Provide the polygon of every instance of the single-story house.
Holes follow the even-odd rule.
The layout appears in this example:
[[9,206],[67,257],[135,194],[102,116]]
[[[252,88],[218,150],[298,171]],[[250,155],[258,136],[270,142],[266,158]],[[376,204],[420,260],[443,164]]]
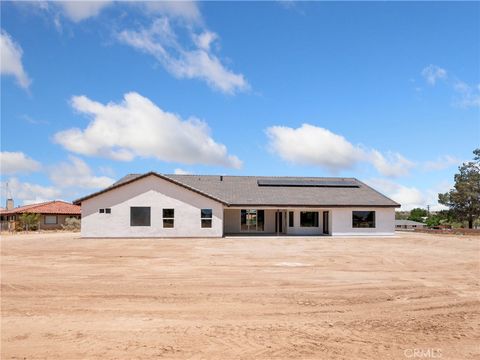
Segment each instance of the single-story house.
[[417,228],[426,228],[426,224],[420,222],[409,220],[395,220],[395,228],[398,230],[413,230]]
[[65,224],[65,218],[74,217],[80,219],[81,215],[81,211],[80,206],[70,203],[57,200],[17,207],[13,207],[13,199],[7,199],[7,209],[0,211],[1,226],[2,230],[14,230],[17,223],[22,213],[31,213],[40,214],[38,229],[43,230],[50,230],[61,229],[63,224]]
[[400,205],[355,178],[282,177],[200,175],[166,175],[153,172],[142,174],[130,174],[105,189],[79,199],[72,203],[81,205],[82,215],[81,233],[83,237],[218,237],[243,234],[275,235],[393,235],[395,230],[395,209]]

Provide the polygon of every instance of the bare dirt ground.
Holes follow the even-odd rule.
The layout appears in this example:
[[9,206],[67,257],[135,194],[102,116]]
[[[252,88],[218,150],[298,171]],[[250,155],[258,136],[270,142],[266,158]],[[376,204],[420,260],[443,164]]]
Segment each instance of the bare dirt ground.
[[1,242],[1,359],[153,359],[157,358],[190,359],[422,359],[480,359],[480,328],[479,275],[480,237],[402,233],[392,238],[309,238],[151,239],[80,239],[78,234],[59,233],[3,236]]

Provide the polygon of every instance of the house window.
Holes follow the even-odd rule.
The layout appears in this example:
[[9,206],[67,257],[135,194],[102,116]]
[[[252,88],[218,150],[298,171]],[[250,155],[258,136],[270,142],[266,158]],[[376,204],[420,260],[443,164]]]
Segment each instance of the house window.
[[130,226],[150,226],[151,224],[151,218],[150,214],[151,212],[151,208],[149,207],[130,207]]
[[204,228],[211,228],[212,226],[212,218],[213,214],[212,209],[201,209],[201,227]]
[[58,219],[56,215],[45,215],[44,220],[44,224],[53,225],[58,223]]
[[294,213],[295,212],[291,211],[289,213],[289,227],[294,227]]
[[318,227],[319,225],[319,217],[318,212],[308,212],[302,211],[300,214],[300,226],[303,227]]
[[174,209],[163,209],[163,227],[166,228],[173,228],[174,226]]
[[106,214],[111,214],[111,208],[106,208],[105,211]]
[[241,231],[264,231],[264,210],[248,209],[241,209]]
[[99,209],[99,213],[102,213],[100,214],[105,213],[105,209],[101,208],[103,209]]
[[375,228],[375,211],[353,211],[352,214],[352,224],[353,228]]

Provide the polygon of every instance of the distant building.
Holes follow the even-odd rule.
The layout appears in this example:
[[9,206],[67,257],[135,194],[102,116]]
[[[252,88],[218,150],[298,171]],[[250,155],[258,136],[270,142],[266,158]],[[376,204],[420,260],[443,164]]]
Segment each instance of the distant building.
[[417,228],[426,228],[426,224],[423,223],[410,220],[395,220],[395,226],[396,230],[414,230]]
[[0,211],[1,230],[14,230],[20,216],[24,213],[31,213],[40,214],[40,217],[38,227],[39,230],[50,230],[61,229],[63,224],[65,224],[65,218],[74,217],[80,219],[81,213],[81,207],[73,204],[62,201],[51,201],[40,203],[27,205],[14,208],[13,199],[7,199],[7,208]]

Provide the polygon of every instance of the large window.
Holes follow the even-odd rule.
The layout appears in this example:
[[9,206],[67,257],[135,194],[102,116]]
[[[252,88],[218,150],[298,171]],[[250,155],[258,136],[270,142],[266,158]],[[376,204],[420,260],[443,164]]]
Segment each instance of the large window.
[[289,227],[294,227],[294,213],[295,212],[291,211],[289,213]]
[[241,209],[241,231],[264,231],[264,210],[248,209]]
[[302,211],[300,214],[300,226],[303,227],[318,227],[319,225],[319,217],[318,212],[310,212]]
[[201,227],[204,228],[211,228],[212,226],[212,218],[213,214],[212,209],[201,209]]
[[167,209],[163,209],[163,227],[166,228],[174,228],[174,209],[168,208]]
[[353,211],[352,214],[352,224],[353,228],[375,228],[375,211]]
[[58,223],[58,217],[55,215],[45,215],[44,219],[44,223],[47,224],[53,225]]
[[130,226],[150,226],[151,224],[151,218],[150,214],[151,212],[151,208],[149,207],[131,207],[130,210]]

